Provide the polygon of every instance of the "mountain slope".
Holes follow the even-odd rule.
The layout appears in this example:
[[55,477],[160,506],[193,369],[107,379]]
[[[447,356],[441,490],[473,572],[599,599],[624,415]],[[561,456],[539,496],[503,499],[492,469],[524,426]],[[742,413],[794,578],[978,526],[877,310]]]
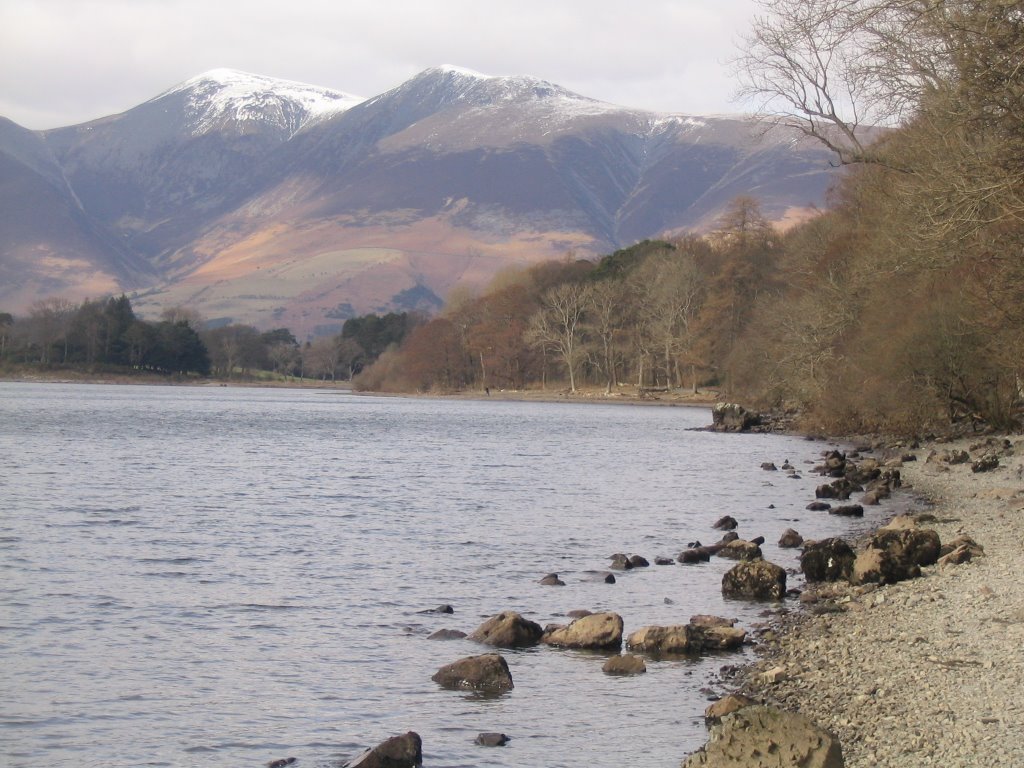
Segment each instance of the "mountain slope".
[[131,257],[109,233],[83,210],[80,201],[65,179],[61,168],[40,136],[0,117],[0,254],[0,300],[17,295],[20,307],[26,307],[34,301],[56,295],[75,300],[117,292],[125,285],[140,284],[157,278],[145,262]]
[[154,313],[170,303],[191,303],[211,318],[290,327],[300,335],[333,330],[350,314],[397,308],[434,308],[457,283],[480,284],[505,267],[575,254],[592,257],[667,232],[707,228],[736,194],[756,194],[770,217],[777,219],[821,203],[835,171],[819,146],[787,136],[763,139],[742,119],[662,115],[605,104],[531,77],[490,77],[451,66],[427,70],[386,93],[364,101],[335,92],[220,69],[192,79],[123,114],[41,134],[54,165],[81,202],[81,213],[160,277],[122,285],[140,289],[133,299],[142,312]]

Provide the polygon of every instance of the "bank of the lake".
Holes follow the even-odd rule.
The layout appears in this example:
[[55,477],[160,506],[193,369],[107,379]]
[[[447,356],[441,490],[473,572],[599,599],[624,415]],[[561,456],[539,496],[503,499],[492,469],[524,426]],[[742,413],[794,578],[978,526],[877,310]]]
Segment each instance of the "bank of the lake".
[[[904,768],[922,766],[969,768],[1024,765],[1024,705],[1019,694],[1024,683],[1024,593],[1019,584],[1024,567],[1024,439],[1011,438],[1012,454],[1003,450],[1003,438],[974,438],[948,443],[928,443],[913,451],[919,461],[903,463],[904,494],[913,493],[929,501],[928,512],[937,518],[921,526],[935,529],[944,543],[965,533],[985,548],[985,556],[960,565],[926,567],[921,578],[878,588],[840,589],[826,611],[804,612],[796,619],[783,622],[762,647],[762,659],[741,674],[741,690],[807,716],[840,737],[848,768]],[[993,471],[974,473],[970,463],[953,464],[926,460],[930,453],[966,449],[974,460],[986,453],[1000,453],[1000,466]],[[763,672],[780,666],[787,670],[783,681],[766,683]]]

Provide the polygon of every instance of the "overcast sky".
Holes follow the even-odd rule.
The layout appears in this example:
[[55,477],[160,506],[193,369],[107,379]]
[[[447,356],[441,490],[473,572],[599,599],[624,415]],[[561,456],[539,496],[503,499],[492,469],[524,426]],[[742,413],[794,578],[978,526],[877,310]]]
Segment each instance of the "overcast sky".
[[727,62],[756,8],[752,0],[364,0],[0,0],[0,114],[28,128],[41,129],[69,125],[124,111],[201,72],[221,66],[323,86],[366,97],[382,93],[432,65],[453,64],[493,75],[529,75],[548,80],[584,95],[628,107],[693,114],[740,112],[743,106],[732,102],[733,87]]

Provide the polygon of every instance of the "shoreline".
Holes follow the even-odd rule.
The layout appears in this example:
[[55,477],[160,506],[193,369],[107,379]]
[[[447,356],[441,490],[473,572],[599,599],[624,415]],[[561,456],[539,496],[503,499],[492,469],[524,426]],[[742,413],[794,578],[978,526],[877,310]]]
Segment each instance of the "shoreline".
[[[774,618],[755,651],[759,658],[722,682],[725,688],[803,715],[840,738],[847,768],[926,766],[971,766],[1024,765],[1024,706],[1018,695],[1024,680],[1024,593],[1018,584],[1024,565],[1024,439],[1011,438],[1014,454],[1001,456],[998,469],[974,474],[970,465],[926,461],[930,453],[954,449],[969,450],[972,460],[999,449],[979,446],[988,440],[1001,445],[1002,436],[925,443],[914,452],[918,460],[902,464],[903,494],[911,493],[927,504],[934,519],[918,526],[937,531],[943,544],[965,533],[985,549],[984,556],[959,565],[936,565],[922,568],[922,577],[885,586],[820,585],[821,602]],[[769,683],[766,671],[783,667],[783,679]]]
[[652,406],[681,406],[712,407],[719,399],[719,394],[711,389],[694,394],[687,389],[665,392],[639,393],[634,386],[624,387],[610,395],[604,393],[603,388],[580,389],[575,393],[560,389],[522,390],[471,390],[449,393],[429,392],[425,393],[364,391],[353,389],[350,381],[320,381],[184,379],[151,376],[95,375],[69,376],[13,376],[0,373],[0,382],[14,383],[53,384],[179,386],[205,388],[228,387],[259,388],[322,389],[348,393],[359,396],[450,400],[614,404]]

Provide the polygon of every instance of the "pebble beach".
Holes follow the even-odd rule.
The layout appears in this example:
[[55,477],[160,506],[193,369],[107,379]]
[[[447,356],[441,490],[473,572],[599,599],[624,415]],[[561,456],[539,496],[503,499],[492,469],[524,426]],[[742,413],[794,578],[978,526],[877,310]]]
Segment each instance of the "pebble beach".
[[[903,493],[920,498],[920,527],[935,529],[944,543],[966,534],[984,548],[984,555],[958,565],[939,564],[923,568],[922,577],[885,586],[826,584],[814,589],[797,617],[785,617],[762,633],[758,660],[732,681],[736,689],[756,699],[801,713],[840,738],[846,766],[850,768],[928,766],[1024,766],[1024,590],[1020,585],[1024,564],[1024,440],[997,438],[923,444],[913,450],[914,461],[902,461]],[[936,459],[936,455],[956,449],[968,451],[973,459],[993,450],[994,445],[1001,451],[998,468],[974,473],[970,462],[953,464]]]

